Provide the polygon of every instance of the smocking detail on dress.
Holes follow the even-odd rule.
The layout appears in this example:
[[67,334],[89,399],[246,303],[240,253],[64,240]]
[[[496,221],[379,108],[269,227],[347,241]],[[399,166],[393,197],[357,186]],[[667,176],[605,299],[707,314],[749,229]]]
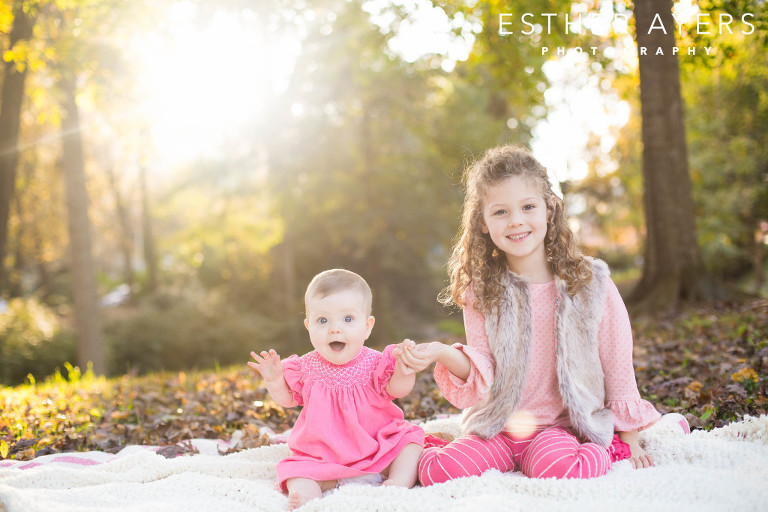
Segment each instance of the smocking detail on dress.
[[349,387],[369,383],[371,378],[371,374],[378,364],[379,353],[364,347],[354,359],[343,365],[336,365],[327,361],[318,352],[313,352],[305,356],[306,378],[321,382],[330,387]]

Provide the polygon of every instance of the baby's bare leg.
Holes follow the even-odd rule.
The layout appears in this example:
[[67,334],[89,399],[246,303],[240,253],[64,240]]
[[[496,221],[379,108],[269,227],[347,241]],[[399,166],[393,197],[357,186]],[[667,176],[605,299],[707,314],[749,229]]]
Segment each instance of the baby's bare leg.
[[417,480],[418,466],[418,462],[423,449],[422,447],[414,443],[409,443],[403,449],[387,469],[388,471],[388,478],[381,484],[388,486],[399,486],[409,488],[413,487]]
[[336,486],[337,480],[329,481],[316,481],[306,478],[291,478],[286,481],[286,486],[288,490],[289,504],[289,510],[293,510],[301,506],[311,499],[322,497],[323,492],[331,489]]

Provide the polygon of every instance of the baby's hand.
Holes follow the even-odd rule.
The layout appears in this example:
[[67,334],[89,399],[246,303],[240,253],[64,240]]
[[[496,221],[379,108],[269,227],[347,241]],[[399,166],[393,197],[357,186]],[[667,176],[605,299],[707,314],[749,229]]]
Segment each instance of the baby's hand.
[[407,339],[393,348],[393,355],[396,360],[396,368],[401,374],[406,375],[415,374],[417,371],[406,364],[404,360],[404,354],[410,352],[416,345],[414,341]]
[[251,356],[255,359],[256,362],[249,361],[248,364],[254,373],[254,374],[261,375],[265,381],[269,382],[279,380],[283,375],[283,371],[279,356],[274,349],[270,349],[268,352],[262,351],[259,356],[255,352],[251,352]]

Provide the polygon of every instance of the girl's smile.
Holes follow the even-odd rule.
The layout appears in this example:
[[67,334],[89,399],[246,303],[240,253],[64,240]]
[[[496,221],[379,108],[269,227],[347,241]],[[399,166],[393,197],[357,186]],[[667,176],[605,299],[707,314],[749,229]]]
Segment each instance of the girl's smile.
[[514,242],[517,242],[522,240],[528,236],[532,232],[527,232],[517,235],[508,235],[510,236],[506,237]]

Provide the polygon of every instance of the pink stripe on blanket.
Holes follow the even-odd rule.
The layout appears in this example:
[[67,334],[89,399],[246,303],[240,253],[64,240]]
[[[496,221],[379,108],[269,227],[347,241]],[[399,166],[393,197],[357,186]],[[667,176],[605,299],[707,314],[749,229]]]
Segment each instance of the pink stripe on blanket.
[[97,461],[85,458],[76,457],[68,456],[62,456],[60,457],[56,457],[49,462],[62,462],[74,464],[90,466],[91,465],[97,465],[103,463]]
[[[28,469],[40,466],[44,466],[56,463],[65,464],[72,468],[83,468],[103,464],[116,458],[140,451],[160,452],[166,458],[171,458],[186,452],[188,450],[180,450],[178,454],[172,450],[166,453],[160,451],[174,448],[170,446],[130,445],[125,447],[117,454],[113,454],[99,451],[83,452],[73,452],[44,455],[37,458],[32,461],[0,460],[0,469]],[[238,443],[223,440],[193,439],[177,445],[188,449],[190,444],[194,447],[193,453],[197,452],[209,455],[223,454]],[[262,427],[270,438],[277,436],[266,427]]]
[[90,466],[102,464],[107,460],[94,460],[85,456],[76,456],[63,455],[59,456],[45,456],[36,461],[31,461],[27,462],[23,461],[7,461],[0,463],[0,468],[30,469],[35,467],[57,463],[71,464],[77,466]]
[[30,463],[18,466],[16,467],[19,469],[30,469],[38,466],[42,466],[43,464],[32,462]]

